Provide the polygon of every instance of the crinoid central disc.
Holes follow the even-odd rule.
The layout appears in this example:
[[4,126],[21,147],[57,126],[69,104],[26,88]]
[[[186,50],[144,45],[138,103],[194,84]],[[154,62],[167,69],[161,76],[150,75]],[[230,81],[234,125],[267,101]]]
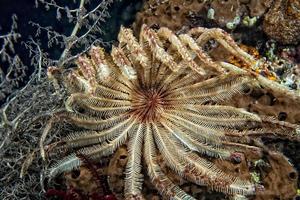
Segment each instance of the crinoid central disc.
[[134,92],[132,96],[132,107],[131,114],[136,117],[139,121],[144,122],[154,122],[160,119],[161,115],[162,112],[164,108],[165,102],[164,103],[163,93],[158,91],[157,89],[151,88],[149,89],[140,89]]

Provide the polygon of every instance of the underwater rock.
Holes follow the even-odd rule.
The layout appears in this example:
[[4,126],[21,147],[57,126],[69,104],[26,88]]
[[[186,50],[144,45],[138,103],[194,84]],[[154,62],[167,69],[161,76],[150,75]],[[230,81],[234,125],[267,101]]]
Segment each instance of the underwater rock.
[[267,10],[271,5],[271,2],[272,4],[273,0],[251,0],[250,4],[248,5],[250,12],[250,14],[253,18],[254,16],[258,17],[261,17]]
[[241,5],[239,0],[214,0],[216,1],[212,1],[211,6],[215,11],[215,15],[214,19],[221,27],[227,26],[228,23],[232,23],[239,24],[236,22],[241,20],[236,20],[241,17],[242,13]]
[[239,95],[235,96],[233,100],[224,104],[227,105],[233,105],[237,107],[241,107],[246,109],[252,112],[257,113],[260,115],[266,115],[271,116],[279,120],[286,121],[292,123],[300,123],[300,105],[298,101],[294,99],[288,98],[285,95],[277,93],[276,91],[272,91],[265,89],[256,89],[249,92],[249,95]]
[[177,31],[183,27],[184,25],[189,23],[189,19],[188,17],[203,10],[205,3],[205,1],[192,0],[192,1],[171,0],[162,2],[159,2],[154,0],[150,0],[145,2],[143,10],[137,14],[135,23],[133,25],[135,33],[139,33],[142,24],[146,24],[151,27],[167,27],[172,30]]
[[300,2],[297,0],[277,0],[265,16],[263,23],[263,29],[266,34],[271,38],[283,44],[294,44],[300,42]]
[[274,152],[270,152],[268,156],[268,167],[265,167],[265,169],[261,169],[260,172],[261,178],[264,183],[264,189],[257,193],[255,200],[278,199],[291,199],[296,196],[297,178],[297,173],[290,163],[282,154]]
[[94,177],[90,170],[86,167],[80,167],[80,169],[76,171],[65,173],[65,177],[68,188],[74,188],[80,190],[84,192],[84,194],[91,193],[95,191],[97,191],[98,187]]

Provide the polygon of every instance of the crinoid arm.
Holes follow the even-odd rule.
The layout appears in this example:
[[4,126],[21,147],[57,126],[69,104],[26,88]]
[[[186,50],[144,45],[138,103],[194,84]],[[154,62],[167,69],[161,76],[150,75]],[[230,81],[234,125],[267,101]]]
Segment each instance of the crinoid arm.
[[[257,82],[264,87],[271,89],[271,90],[285,94],[294,99],[300,99],[300,91],[295,91],[291,90],[287,87],[277,82],[271,80],[261,75],[252,72],[260,66],[265,64],[262,60],[257,60],[252,56],[246,52],[241,49],[230,36],[230,35],[223,30],[218,28],[209,29],[201,27],[191,29],[188,33],[188,35],[198,38],[196,40],[197,45],[201,48],[208,40],[213,39],[223,46],[225,49],[248,65],[250,69],[244,69],[230,64],[226,62],[219,62],[218,64],[223,68],[230,71],[238,74],[238,73],[246,75],[254,75]],[[207,60],[207,58],[203,58],[203,60]],[[183,40],[187,40],[185,37]]]
[[160,193],[167,198],[177,200],[195,200],[195,198],[189,195],[185,192],[178,186],[174,184],[162,170],[157,161],[157,157],[156,148],[153,137],[151,131],[151,126],[147,124],[147,127],[145,139],[144,154],[147,165],[148,170],[148,174],[153,184]]
[[155,136],[157,136],[158,146],[160,151],[166,160],[168,165],[175,171],[180,175],[197,184],[202,185],[207,185],[211,187],[215,190],[231,194],[240,194],[245,195],[254,194],[255,190],[254,185],[247,181],[243,181],[238,178],[230,176],[224,173],[219,169],[212,163],[200,157],[199,156],[184,149],[178,140],[168,134],[167,129],[162,128],[165,126],[161,125],[162,127],[154,126]]
[[144,124],[139,124],[135,134],[129,141],[128,145],[128,149],[129,157],[127,162],[125,174],[126,174],[125,183],[124,195],[126,199],[134,199],[139,198],[139,199],[143,198],[141,193],[143,181],[143,176],[141,173],[142,165],[141,167],[142,152],[142,148],[145,131],[145,127],[146,128]]

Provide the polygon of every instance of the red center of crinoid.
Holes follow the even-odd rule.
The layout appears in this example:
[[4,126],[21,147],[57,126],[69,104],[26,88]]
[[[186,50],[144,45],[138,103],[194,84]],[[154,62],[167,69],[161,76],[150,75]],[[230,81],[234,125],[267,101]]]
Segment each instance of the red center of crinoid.
[[145,90],[141,90],[133,92],[132,101],[132,109],[130,113],[131,114],[135,116],[139,121],[144,122],[153,122],[159,119],[163,110],[165,103],[161,92],[159,92],[155,89],[149,89]]

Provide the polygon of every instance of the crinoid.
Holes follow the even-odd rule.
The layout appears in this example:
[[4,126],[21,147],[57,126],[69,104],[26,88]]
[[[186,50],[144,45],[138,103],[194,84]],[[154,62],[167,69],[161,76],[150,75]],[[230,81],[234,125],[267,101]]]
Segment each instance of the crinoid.
[[[171,181],[167,175],[162,171],[156,157],[160,153],[169,167],[180,176],[194,183],[207,185],[211,189],[229,194],[250,195],[254,194],[256,186],[249,180],[242,180],[222,171],[205,157],[211,157],[229,160],[236,155],[236,151],[250,147],[251,136],[257,137],[267,131],[259,126],[265,119],[241,109],[227,106],[217,105],[223,100],[261,82],[266,85],[267,80],[258,77],[245,70],[229,64],[214,62],[201,48],[206,41],[212,38],[216,40],[232,53],[250,65],[254,65],[256,61],[236,45],[229,35],[219,29],[205,29],[201,28],[193,29],[187,34],[176,35],[166,28],[161,28],[156,31],[143,25],[139,41],[135,39],[130,29],[121,28],[118,47],[113,47],[110,55],[105,53],[102,48],[92,47],[89,54],[78,58],[77,63],[78,67],[64,76],[63,81],[70,93],[64,109],[53,113],[53,120],[65,120],[83,129],[79,132],[74,132],[61,140],[63,147],[76,152],[66,157],[47,170],[48,177],[54,177],[60,173],[78,168],[83,162],[78,155],[84,155],[90,159],[96,161],[115,152],[119,146],[127,142],[128,156],[124,194],[125,199],[143,199],[142,188],[143,183],[142,164],[143,158],[147,166],[148,174],[153,184],[162,195],[171,199],[195,199]],[[51,126],[50,122],[44,131],[41,141],[41,155],[45,156],[43,142]],[[295,132],[296,126],[285,123],[281,123],[285,128]],[[282,135],[289,135],[287,130]]]

